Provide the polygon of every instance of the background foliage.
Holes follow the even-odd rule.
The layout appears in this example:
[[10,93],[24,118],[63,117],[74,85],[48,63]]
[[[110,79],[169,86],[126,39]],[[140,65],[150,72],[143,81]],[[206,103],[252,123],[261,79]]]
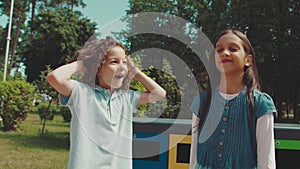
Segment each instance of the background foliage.
[[[294,0],[280,1],[264,0],[266,1],[254,0],[250,1],[244,0],[224,0],[220,1],[212,0],[202,0],[198,1],[184,0],[148,0],[144,1],[138,0],[129,0],[130,8],[126,13],[131,14],[142,12],[160,12],[174,15],[181,17],[190,22],[204,32],[209,39],[213,42],[217,34],[224,29],[231,28],[239,29],[247,35],[255,49],[262,88],[265,91],[272,95],[278,109],[277,122],[284,122],[299,123],[300,117],[299,109],[300,95],[300,88],[298,87],[300,82],[300,61],[298,56],[300,43],[299,39],[300,35],[300,2]],[[136,51],[148,47],[157,47],[172,52],[184,60],[192,70],[199,82],[200,90],[205,89],[205,76],[202,76],[205,71],[204,67],[197,60],[194,53],[180,42],[169,37],[150,34],[145,34],[129,38],[131,51]]]
[[[212,0],[201,0],[197,1],[187,0],[129,0],[127,14],[133,14],[141,12],[158,12],[175,15],[188,21],[204,32],[207,37],[213,42],[219,32],[227,28],[236,28],[247,34],[255,49],[260,77],[263,90],[272,95],[278,109],[277,122],[285,122],[298,123],[300,118],[299,110],[300,90],[299,86],[300,68],[299,55],[300,19],[300,2],[293,0],[279,1],[267,0],[263,1],[259,0],[224,0],[220,1]],[[38,79],[41,71],[48,65],[55,68],[64,63],[65,59],[73,55],[94,32],[96,28],[96,24],[92,22],[80,12],[75,10],[76,7],[85,7],[84,0],[15,0],[15,11],[13,17],[13,23],[9,71],[22,69],[22,63],[26,66],[27,81],[32,82]],[[170,37],[150,34],[131,36],[127,41],[130,53],[147,48],[159,48],[173,53],[181,58],[192,70],[199,83],[200,90],[205,90],[207,79],[204,67],[193,51],[181,42]],[[178,107],[183,107],[180,103],[179,96],[185,94],[177,91],[176,84],[172,82],[173,85],[170,89],[167,102],[168,108],[173,108],[160,117],[177,117]],[[163,83],[170,82],[178,77],[152,69],[144,68],[155,79]],[[3,67],[5,42],[8,26],[0,27],[0,67]],[[10,0],[0,0],[0,16],[9,14]],[[177,29],[175,20],[173,29]],[[191,116],[187,115],[181,118],[188,118]],[[160,80],[162,78],[166,81]]]

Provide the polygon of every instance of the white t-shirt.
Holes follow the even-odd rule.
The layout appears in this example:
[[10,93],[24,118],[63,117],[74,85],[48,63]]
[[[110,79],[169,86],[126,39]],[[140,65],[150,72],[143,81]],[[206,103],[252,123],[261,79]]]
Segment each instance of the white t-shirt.
[[72,115],[71,124],[70,139],[71,143],[68,168],[73,169],[132,169],[132,114],[135,110],[140,97],[140,91],[124,90],[115,90],[111,96],[109,90],[97,86],[93,88],[83,83],[76,81],[72,81],[73,85],[73,89],[70,97],[61,97],[61,103],[66,105],[70,108]]

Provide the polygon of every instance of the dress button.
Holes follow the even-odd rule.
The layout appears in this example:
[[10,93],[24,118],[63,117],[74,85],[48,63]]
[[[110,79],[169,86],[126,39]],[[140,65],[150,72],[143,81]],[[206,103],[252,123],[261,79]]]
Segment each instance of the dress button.
[[230,107],[228,105],[225,105],[224,109],[226,110]]
[[221,146],[223,146],[224,142],[220,141],[219,144]]
[[222,158],[222,154],[220,152],[218,155],[219,158]]
[[220,131],[224,134],[225,133],[225,129],[223,129]]
[[227,120],[226,116],[225,118],[224,116],[223,121],[226,122]]

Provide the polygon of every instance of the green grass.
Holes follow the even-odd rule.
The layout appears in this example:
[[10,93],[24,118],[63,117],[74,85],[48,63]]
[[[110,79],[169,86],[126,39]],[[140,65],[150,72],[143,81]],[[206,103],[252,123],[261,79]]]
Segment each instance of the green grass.
[[6,132],[0,131],[0,168],[7,169],[62,169],[67,168],[68,157],[69,151],[69,123],[63,123],[63,118],[59,115],[55,115],[54,120],[52,121],[47,121],[46,127],[46,131],[43,137],[41,135],[42,122],[37,114],[29,114],[26,120],[22,122],[21,127],[17,131],[11,132]]

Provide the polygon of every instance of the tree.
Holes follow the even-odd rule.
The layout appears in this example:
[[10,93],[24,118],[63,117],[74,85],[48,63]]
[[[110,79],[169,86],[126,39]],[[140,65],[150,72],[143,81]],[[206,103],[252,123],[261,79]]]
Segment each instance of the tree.
[[[14,1],[14,11],[12,21],[12,29],[11,38],[12,40],[10,45],[11,47],[11,55],[10,62],[8,66],[8,72],[10,72],[12,68],[15,63],[15,59],[18,45],[19,38],[22,25],[24,28],[24,23],[26,19],[26,15],[25,15],[27,3],[27,0],[23,1],[19,0],[15,0],[17,1]],[[7,15],[9,18],[10,10],[10,1],[8,0],[3,0],[2,5],[0,2],[0,10],[4,11],[3,12],[3,14]],[[8,28],[8,23],[7,26],[6,31]]]
[[[131,0],[127,13],[132,14],[142,12],[158,12],[175,15],[183,18],[190,22],[205,33],[208,38],[213,42],[217,34],[222,30],[229,28],[235,28],[240,30],[247,35],[255,49],[257,58],[257,63],[263,90],[271,94],[276,103],[280,118],[283,112],[295,112],[294,122],[299,122],[300,114],[299,110],[300,94],[298,84],[300,83],[299,78],[300,67],[299,60],[296,53],[299,53],[300,22],[297,21],[300,19],[300,2],[295,0],[281,1],[265,1],[255,0],[251,1],[243,0],[230,0],[218,1],[214,0],[208,1],[204,0],[196,1],[185,0],[181,1],[177,0],[169,1],[148,0],[144,1],[138,0]],[[195,76],[199,76],[202,84],[207,82],[206,76],[202,76],[205,69],[203,65],[195,60],[195,55],[179,42],[169,37],[151,34],[149,35],[139,35],[130,37],[130,50],[135,51],[143,49],[147,47],[156,47],[167,50],[181,56],[192,70]],[[164,23],[158,21],[157,25],[152,26],[154,28]],[[282,104],[287,103],[287,105],[284,111]],[[201,89],[206,86],[200,86]]]
[[[228,15],[229,25],[234,26],[245,32],[250,39],[255,49],[258,63],[258,68],[261,79],[263,89],[272,95],[276,103],[278,110],[280,120],[283,115],[283,112],[289,113],[288,107],[292,107],[297,117],[297,111],[299,100],[299,90],[297,86],[299,82],[298,75],[299,77],[299,60],[296,56],[299,50],[295,45],[299,44],[300,30],[296,27],[300,26],[297,20],[299,20],[299,2],[291,0],[283,3],[282,1],[260,1],[233,1],[231,9]],[[286,103],[286,110],[284,110],[282,104]],[[300,121],[295,118],[295,122]]]
[[[139,117],[146,117],[146,116],[145,112],[149,109],[150,105],[151,104],[142,104],[144,105],[139,105],[137,108],[137,112],[135,112],[134,116]],[[140,69],[144,73],[149,76],[150,72],[148,70],[144,70],[141,64],[140,56],[138,55],[134,55],[136,56],[130,56],[131,61],[133,61],[136,67]],[[135,81],[134,78],[130,84],[130,89],[140,91],[146,91],[146,89],[139,81]]]
[[[12,35],[11,39],[12,39],[10,46],[11,46],[11,54],[9,60],[9,73],[15,67],[19,67],[20,62],[22,62],[24,58],[22,55],[24,47],[27,45],[26,42],[33,34],[35,27],[36,29],[35,23],[36,13],[45,10],[52,10],[53,12],[57,9],[62,10],[67,9],[73,11],[73,7],[84,7],[87,5],[81,0],[21,0],[14,0],[14,10],[12,24]],[[10,12],[10,0],[0,0],[0,15],[4,15],[9,16]],[[83,20],[81,12],[75,12],[80,19]],[[32,16],[28,19],[27,15],[30,11]],[[61,13],[63,16],[70,17],[64,14],[69,12],[63,12]],[[36,78],[39,77],[37,73]],[[88,25],[81,25],[84,26],[90,26]],[[91,35],[90,34],[83,34],[85,35]],[[95,24],[94,22],[90,24]],[[4,42],[0,44],[5,44]],[[30,23],[29,25],[26,23]]]
[[4,66],[3,62],[4,64],[4,57],[6,42],[6,32],[0,25],[0,45],[1,43],[0,48],[0,70],[3,71]]
[[58,8],[62,9],[63,8],[67,8],[73,11],[73,8],[76,7],[85,7],[86,5],[83,0],[43,0],[44,3],[46,7],[51,8]]
[[40,106],[42,107],[39,107],[38,111],[40,115],[41,120],[43,120],[42,129],[42,133],[40,134],[44,135],[44,133],[47,119],[48,120],[52,120],[54,116],[55,112],[56,114],[55,110],[51,109],[51,104],[53,100],[58,98],[58,94],[53,87],[50,86],[46,79],[47,76],[52,70],[49,65],[47,65],[45,70],[41,71],[40,78],[39,80],[34,81],[34,85],[35,85],[37,89],[37,93],[40,95],[43,95],[47,97],[47,105],[46,107]]
[[9,70],[8,72],[11,72],[13,67],[13,65],[15,62],[15,57],[17,49],[17,47],[19,39],[19,35],[21,31],[21,26],[24,26],[24,23],[26,19],[26,11],[28,4],[27,5],[28,1],[27,0],[23,0],[21,4],[20,12],[18,12],[17,21],[17,26],[14,37],[13,41],[13,45],[11,51],[11,58]]
[[22,53],[23,60],[26,66],[27,81],[31,82],[37,79],[40,71],[46,66],[44,65],[50,65],[55,68],[64,63],[67,58],[73,55],[85,42],[90,36],[94,34],[96,23],[91,23],[89,19],[83,18],[81,12],[74,12],[68,9],[57,9],[57,11],[48,10],[40,12],[37,17],[33,24],[35,26],[33,35],[29,34],[24,44],[24,49]]
[[[152,113],[163,113],[158,117],[163,118],[177,118],[180,109],[181,103],[181,97],[182,93],[178,85],[175,80],[176,78],[173,74],[172,67],[168,61],[169,60],[163,59],[162,60],[162,65],[163,65],[161,70],[151,67],[149,68],[150,74],[151,77],[155,77],[156,82],[162,86],[166,91],[167,95],[166,96],[166,102],[162,101]],[[163,111],[162,107],[163,108],[165,109]]]
[[[153,67],[153,65],[143,69],[141,62],[141,55],[136,55],[130,58],[132,59],[137,67],[142,70],[146,75],[150,77],[154,80],[166,90],[167,95],[165,100],[160,101],[156,102],[152,105],[150,104],[140,105],[138,108],[138,114],[135,116],[142,117],[150,117],[155,118],[153,117],[168,118],[177,118],[179,112],[180,106],[180,101],[182,93],[181,92],[178,85],[175,80],[177,78],[173,74],[172,70],[172,66],[170,64],[167,59],[162,59],[162,69],[160,70]],[[133,81],[130,86],[131,89],[141,91],[147,91],[141,83],[137,81]]]

